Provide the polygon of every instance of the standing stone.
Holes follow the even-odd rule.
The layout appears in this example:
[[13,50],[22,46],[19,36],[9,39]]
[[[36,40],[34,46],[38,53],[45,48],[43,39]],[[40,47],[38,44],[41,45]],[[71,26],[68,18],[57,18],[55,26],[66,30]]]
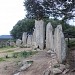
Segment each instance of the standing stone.
[[15,42],[14,41],[10,41],[10,46],[14,47],[15,46]]
[[31,47],[32,45],[32,35],[28,35],[27,42],[27,47]]
[[35,28],[36,32],[35,30],[36,34],[35,37],[36,35],[36,46],[40,48],[40,49],[44,49],[44,45],[45,37],[45,30],[44,21],[42,20],[38,20],[40,21],[35,20]]
[[35,29],[34,29],[32,37],[32,45],[35,49],[36,47],[36,34]]
[[16,42],[16,46],[20,47],[22,42],[20,39],[17,39]]
[[58,61],[61,63],[66,59],[66,45],[63,32],[62,31],[62,27],[63,26],[59,25],[55,28],[54,37],[54,41],[55,53],[56,51]]
[[52,23],[48,23],[46,29],[46,49],[49,50],[53,50],[53,36],[52,31],[53,33],[53,28],[51,24]]
[[22,36],[22,40],[24,47],[27,43],[27,32],[24,32]]

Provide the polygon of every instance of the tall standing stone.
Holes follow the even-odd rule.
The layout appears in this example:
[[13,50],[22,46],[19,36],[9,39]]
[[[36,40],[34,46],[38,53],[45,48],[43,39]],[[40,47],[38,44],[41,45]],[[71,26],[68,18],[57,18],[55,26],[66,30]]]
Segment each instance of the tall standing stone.
[[56,51],[58,61],[61,63],[66,59],[66,45],[63,32],[62,31],[62,27],[63,26],[59,25],[55,28],[54,37],[54,41],[55,53]]
[[17,39],[16,42],[16,46],[20,47],[22,42],[20,39]]
[[35,49],[36,47],[36,34],[35,29],[34,29],[32,37],[32,45]]
[[32,45],[32,35],[28,35],[27,42],[27,47],[31,47]]
[[51,24],[52,23],[48,23],[46,29],[46,49],[49,50],[53,50],[53,28]]
[[42,20],[38,20],[40,21],[35,20],[35,24],[36,36],[36,46],[40,48],[40,49],[44,49],[44,45],[45,37],[45,30],[44,21]]
[[27,44],[27,32],[24,32],[22,36],[22,40],[24,46],[25,45]]

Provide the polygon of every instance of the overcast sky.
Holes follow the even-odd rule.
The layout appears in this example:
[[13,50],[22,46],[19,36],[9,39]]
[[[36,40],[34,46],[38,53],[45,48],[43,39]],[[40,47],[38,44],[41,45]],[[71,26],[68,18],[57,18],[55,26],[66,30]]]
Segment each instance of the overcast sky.
[[24,0],[0,0],[0,35],[3,35],[10,34],[10,32],[15,24],[18,22],[16,21],[23,19],[25,17],[25,13],[24,9],[25,9],[23,5]]
[[[23,5],[24,0],[0,0],[0,35],[6,35],[10,34],[10,32],[15,24],[19,21],[17,20],[20,20],[24,18],[26,13],[24,10],[25,9]],[[71,22],[70,20],[70,24],[73,24],[72,20]],[[74,24],[75,24],[75,23],[74,22]]]

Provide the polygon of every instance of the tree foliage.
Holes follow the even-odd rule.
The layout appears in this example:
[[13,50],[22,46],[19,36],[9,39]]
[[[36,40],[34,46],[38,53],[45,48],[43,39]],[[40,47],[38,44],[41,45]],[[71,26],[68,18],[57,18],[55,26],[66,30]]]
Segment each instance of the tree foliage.
[[13,28],[10,33],[11,33],[11,34],[14,38],[15,39],[21,39],[22,37],[23,32],[28,32],[29,33],[33,31],[34,24],[34,20],[26,19],[21,19],[23,20],[19,20]]
[[53,17],[58,18],[59,17],[63,19],[61,20],[65,20],[64,21],[68,19],[71,19],[75,17],[75,0],[25,0],[24,3],[25,8],[26,6],[27,14],[27,18],[34,18],[38,19],[45,18]]
[[[22,37],[23,32],[33,33],[31,32],[33,32],[34,24],[35,23],[34,19],[21,19],[23,20],[19,20],[16,24],[11,31],[11,35],[15,38],[13,39],[19,39],[17,38],[21,39]],[[63,29],[64,34],[65,32],[65,37],[68,37],[69,34],[69,37],[75,37],[75,27],[69,25],[65,23],[64,23],[61,21],[57,19],[44,19],[45,25],[47,25],[49,21],[50,22],[51,22],[52,25],[54,29],[55,29],[57,25],[61,24]]]

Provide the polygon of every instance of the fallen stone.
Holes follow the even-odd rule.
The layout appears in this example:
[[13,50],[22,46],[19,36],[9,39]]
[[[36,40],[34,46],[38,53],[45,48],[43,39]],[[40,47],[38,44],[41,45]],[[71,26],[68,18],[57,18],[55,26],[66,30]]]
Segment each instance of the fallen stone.
[[55,74],[59,74],[63,72],[58,68],[52,68],[51,72],[55,75]]
[[44,75],[50,75],[51,73],[51,71],[50,70],[46,70],[44,73]]
[[27,69],[27,68],[31,66],[31,64],[26,64],[22,66],[19,71],[23,71]]
[[62,73],[63,74],[65,74],[69,72],[70,70],[69,69],[65,69]]
[[13,75],[20,75],[20,72],[16,73]]
[[62,72],[66,67],[66,66],[62,64],[61,63],[59,68]]

